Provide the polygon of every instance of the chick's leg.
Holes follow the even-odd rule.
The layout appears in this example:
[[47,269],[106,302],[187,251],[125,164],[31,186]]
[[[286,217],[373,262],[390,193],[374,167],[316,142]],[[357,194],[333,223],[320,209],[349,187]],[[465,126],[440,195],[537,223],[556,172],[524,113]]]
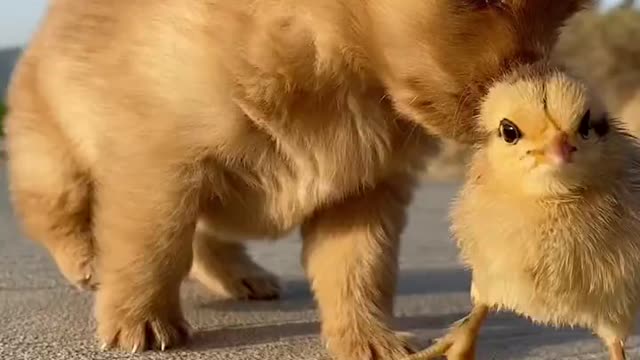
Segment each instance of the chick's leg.
[[617,324],[619,325],[601,325],[596,331],[599,336],[607,347],[609,352],[610,360],[625,360],[626,358],[624,347],[624,342],[630,330],[630,326]]
[[608,344],[608,347],[610,355],[610,360],[624,360],[626,359],[623,342],[621,340],[617,340],[613,342]]
[[477,338],[481,327],[488,313],[489,309],[487,305],[477,304],[473,308],[469,315],[455,323],[447,334],[442,338],[437,340],[435,344],[425,350],[411,356],[406,360],[426,360],[437,359],[446,355],[447,359],[452,360],[471,360],[475,358],[475,347]]
[[476,341],[482,325],[487,316],[489,309],[486,305],[475,305],[470,314],[465,318],[460,321],[450,334],[452,343],[451,347],[447,352],[447,358],[450,360],[470,360],[475,358]]

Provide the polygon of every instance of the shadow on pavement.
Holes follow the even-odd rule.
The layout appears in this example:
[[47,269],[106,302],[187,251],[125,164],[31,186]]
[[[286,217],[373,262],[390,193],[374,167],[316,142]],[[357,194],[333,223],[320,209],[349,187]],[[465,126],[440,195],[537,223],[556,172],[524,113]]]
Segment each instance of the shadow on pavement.
[[[521,356],[525,356],[537,347],[577,342],[595,338],[586,330],[554,329],[535,325],[527,320],[508,313],[492,314],[483,329],[478,347],[479,359],[494,359],[494,354],[506,351]],[[291,338],[317,337],[321,328],[317,321],[313,321],[211,329],[200,332],[195,336],[191,346],[191,350],[204,350],[219,349],[240,346],[252,346],[284,341]],[[470,277],[467,271],[460,269],[445,270],[405,271],[401,273],[398,291],[398,296],[417,295],[446,295],[450,293],[467,293]],[[247,312],[272,311],[285,312],[316,309],[306,281],[299,279],[285,282],[285,290],[282,300],[270,302],[254,302],[249,304],[229,301],[204,303],[200,306],[217,311]],[[429,339],[441,336],[452,323],[464,317],[466,313],[455,311],[451,313],[434,315],[430,314],[398,317],[394,321],[394,330],[416,333],[419,341],[417,345],[426,346]]]
[[[527,320],[508,315],[496,315],[489,320],[483,329],[478,346],[479,359],[493,359],[496,353],[509,352],[514,355],[525,356],[537,347],[544,346],[556,345],[594,339],[587,331],[566,329],[558,330],[541,327],[530,324]],[[318,322],[303,322],[299,323],[275,324],[244,327],[225,328],[206,330],[196,334],[189,348],[195,351],[213,350],[234,347],[256,346],[290,340],[293,338],[318,337],[320,332],[320,326]],[[465,316],[465,312],[452,314],[411,316],[398,318],[394,321],[396,330],[415,333],[417,337],[416,345],[422,347],[427,346],[430,340],[441,336],[450,324]]]
[[[433,270],[413,271],[401,271],[396,296],[425,295],[433,295],[453,293],[464,293],[468,292],[470,281],[470,275],[467,271],[460,269],[437,269]],[[284,290],[280,300],[274,301],[257,301],[249,303],[234,301],[208,301],[204,299],[196,305],[218,311],[247,312],[278,311],[296,311],[314,309],[315,305],[308,282],[304,279],[283,280]]]
[[[194,350],[201,350],[241,346],[247,346],[258,345],[280,341],[292,337],[301,337],[318,336],[320,333],[320,324],[316,321],[310,322],[262,325],[247,327],[224,328],[201,331],[195,335],[190,348]],[[394,329],[401,331],[409,331],[419,326],[423,329],[429,329],[434,330],[444,328],[454,321],[464,316],[466,314],[458,313],[432,316],[428,315],[416,317],[407,317],[394,319],[395,325]]]

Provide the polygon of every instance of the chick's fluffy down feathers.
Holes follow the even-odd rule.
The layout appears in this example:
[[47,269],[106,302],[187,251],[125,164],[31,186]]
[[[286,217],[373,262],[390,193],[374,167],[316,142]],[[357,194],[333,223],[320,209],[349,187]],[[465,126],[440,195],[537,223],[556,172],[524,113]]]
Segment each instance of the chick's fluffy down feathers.
[[[499,137],[491,138],[474,154],[467,181],[454,205],[452,212],[453,231],[464,261],[473,271],[473,284],[472,295],[476,304],[483,304],[499,310],[510,310],[530,318],[536,322],[557,326],[578,326],[592,329],[603,336],[609,336],[605,332],[624,338],[630,331],[640,298],[640,182],[637,144],[635,140],[624,134],[612,120],[610,132],[604,137],[582,146],[598,146],[602,152],[597,172],[593,164],[576,162],[570,166],[583,166],[579,187],[565,193],[527,193],[519,183],[530,180],[516,169],[512,178],[505,176],[509,171],[493,171],[500,162],[490,158],[505,151],[493,152],[492,147],[501,146]],[[549,108],[561,108],[562,97],[547,99]],[[599,175],[588,178],[590,171]],[[525,81],[536,81],[534,77]]]
[[461,196],[454,214],[455,220],[454,230],[465,262],[473,269],[474,292],[475,300],[498,308],[517,312],[539,322],[554,325],[567,325],[597,328],[603,323],[631,325],[637,306],[640,290],[640,244],[637,237],[640,232],[637,202],[624,187],[620,186],[610,193],[596,193],[580,198],[533,203],[523,202],[498,193],[484,193],[480,188],[468,187]]

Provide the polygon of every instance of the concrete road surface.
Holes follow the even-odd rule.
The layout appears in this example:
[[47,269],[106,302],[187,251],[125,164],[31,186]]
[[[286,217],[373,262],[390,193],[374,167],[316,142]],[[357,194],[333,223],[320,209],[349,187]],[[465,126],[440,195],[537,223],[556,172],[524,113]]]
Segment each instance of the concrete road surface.
[[[249,303],[212,301],[196,284],[187,284],[184,289],[185,314],[198,331],[188,348],[164,353],[148,353],[141,355],[113,352],[99,352],[95,339],[91,295],[73,290],[61,277],[44,250],[20,236],[7,199],[6,169],[3,164],[0,168],[0,360],[142,359],[228,360],[233,359],[286,360],[327,359],[318,336],[319,327],[315,307],[299,263],[300,243],[298,235],[274,244],[256,244],[252,249],[259,262],[281,276],[286,287],[281,301]],[[397,296],[396,329],[414,332],[422,339],[438,336],[448,324],[464,315],[469,308],[468,294],[469,276],[457,262],[455,249],[448,236],[446,216],[447,205],[456,189],[454,185],[430,184],[420,190],[412,206],[410,223],[404,237],[401,259],[401,277]],[[503,314],[493,316],[484,329],[479,346],[478,359],[607,359],[601,344],[585,330],[554,330],[532,326],[525,320]],[[635,336],[629,343],[631,359],[639,359],[639,339]]]

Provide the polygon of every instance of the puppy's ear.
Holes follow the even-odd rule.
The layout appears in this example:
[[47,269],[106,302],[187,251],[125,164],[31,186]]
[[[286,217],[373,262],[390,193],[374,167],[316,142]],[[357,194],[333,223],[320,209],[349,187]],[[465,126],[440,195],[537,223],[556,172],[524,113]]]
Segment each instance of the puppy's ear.
[[512,4],[514,8],[518,9],[527,15],[533,16],[538,20],[546,20],[542,23],[550,23],[563,22],[579,11],[595,5],[594,0],[565,0],[561,1],[553,0],[513,0]]
[[511,8],[515,17],[514,25],[518,30],[517,32],[520,36],[520,41],[528,44],[533,48],[542,48],[548,51],[555,43],[560,30],[573,15],[593,4],[593,0],[512,0],[511,4]]
[[[569,9],[567,16],[567,18],[579,11],[583,10],[597,6],[597,1],[591,0],[567,0],[568,5]],[[561,2],[555,2],[558,3],[563,3]]]

